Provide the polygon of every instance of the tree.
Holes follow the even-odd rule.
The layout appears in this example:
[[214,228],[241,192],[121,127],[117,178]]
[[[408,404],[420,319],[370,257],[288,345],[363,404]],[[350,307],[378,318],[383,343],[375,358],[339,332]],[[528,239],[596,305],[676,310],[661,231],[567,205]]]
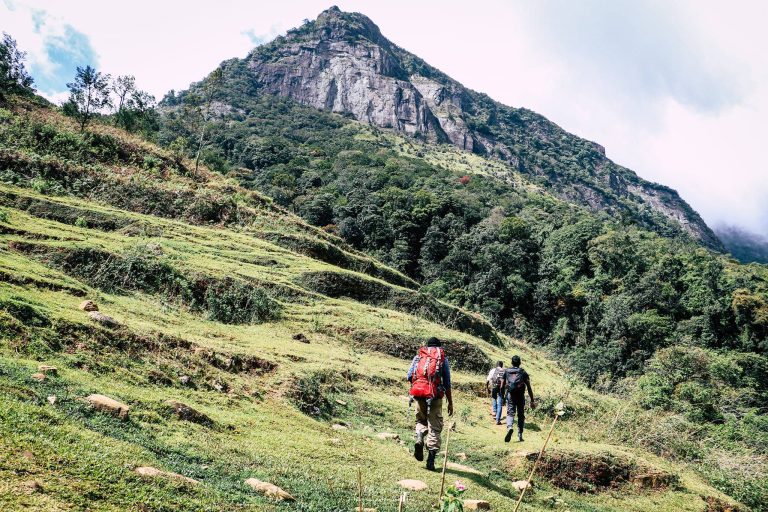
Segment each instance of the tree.
[[0,99],[4,99],[7,94],[12,93],[28,93],[32,92],[33,80],[24,67],[24,61],[26,57],[26,52],[18,50],[16,41],[8,34],[3,32],[2,42],[0,42]]
[[90,120],[101,110],[112,105],[109,93],[110,75],[99,72],[89,65],[84,68],[78,66],[74,82],[66,84],[70,91],[69,105],[72,113],[80,122],[80,128],[83,132]]
[[111,89],[117,97],[117,102],[116,121],[118,125],[127,128],[127,122],[125,109],[126,105],[126,100],[130,101],[131,95],[132,93],[136,92],[135,80],[134,76],[127,75],[123,76],[119,76],[112,82]]
[[222,68],[218,68],[212,72],[204,83],[199,94],[191,94],[187,96],[188,109],[190,106],[196,114],[197,122],[198,137],[195,164],[195,174],[197,176],[201,154],[205,144],[205,138],[208,125],[212,116],[212,105],[215,94],[221,84],[223,77],[223,72]]

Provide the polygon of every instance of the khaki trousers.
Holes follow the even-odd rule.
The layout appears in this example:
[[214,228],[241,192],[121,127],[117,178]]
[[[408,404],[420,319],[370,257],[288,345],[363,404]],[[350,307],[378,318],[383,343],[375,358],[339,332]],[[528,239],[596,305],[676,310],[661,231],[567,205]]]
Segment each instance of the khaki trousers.
[[427,432],[426,441],[426,446],[428,450],[439,450],[441,443],[441,434],[443,427],[443,421],[442,408],[443,398],[433,399],[428,412],[427,399],[421,398],[416,398],[416,432],[417,436],[422,433]]

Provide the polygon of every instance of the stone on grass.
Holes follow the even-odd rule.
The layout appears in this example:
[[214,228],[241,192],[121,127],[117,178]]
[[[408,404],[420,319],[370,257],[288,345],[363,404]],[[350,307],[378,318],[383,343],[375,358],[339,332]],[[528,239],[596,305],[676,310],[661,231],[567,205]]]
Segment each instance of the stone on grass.
[[57,369],[55,366],[45,365],[42,364],[38,366],[38,371],[46,375],[57,375]]
[[31,378],[38,381],[44,381],[46,377],[45,374],[41,373],[35,373],[31,375]]
[[134,471],[141,476],[149,478],[164,478],[188,484],[194,485],[199,483],[199,481],[174,472],[165,471],[152,467],[145,466],[143,467],[137,467]]
[[80,303],[79,308],[80,309],[87,312],[98,311],[99,309],[97,305],[93,301],[89,300],[84,300],[84,301]]
[[464,465],[451,462],[447,462],[447,468],[456,471],[472,474],[478,475],[482,475],[483,473],[471,467]]
[[344,401],[339,399],[336,399],[335,401],[338,405],[343,406],[347,406],[347,402]]
[[631,476],[630,480],[635,486],[646,489],[662,489],[670,486],[676,482],[677,478],[674,474],[658,471],[654,471],[646,473]]
[[295,498],[287,492],[279,487],[271,483],[261,481],[255,478],[249,478],[244,482],[253,489],[263,495],[280,501],[295,501]]
[[166,405],[170,406],[176,416],[182,420],[205,425],[209,425],[213,423],[210,417],[183,403],[175,400],[166,400]]
[[519,492],[520,492],[525,489],[530,489],[531,485],[528,481],[522,480],[518,481],[516,481],[512,483],[513,488],[514,488]]
[[463,501],[464,510],[490,510],[491,508],[489,501],[481,500],[468,499]]
[[31,493],[43,491],[43,487],[38,481],[34,480],[30,480],[21,483],[21,487],[27,492]]
[[57,401],[57,396],[55,395],[49,395],[47,398],[48,403],[52,405],[55,405]]
[[413,491],[419,491],[426,490],[428,486],[425,482],[419,480],[411,479],[402,479],[398,483],[402,488]]
[[310,340],[302,333],[299,333],[292,336],[292,340],[298,341],[302,343],[309,344]]
[[330,427],[334,430],[341,431],[347,430],[349,428],[345,425],[339,424],[334,424]]
[[400,440],[400,438],[399,434],[395,433],[386,432],[382,432],[378,434],[377,433],[377,438],[384,441],[391,440],[395,441]]
[[130,408],[129,406],[106,396],[99,394],[93,394],[86,397],[86,401],[90,403],[94,408],[103,412],[111,414],[123,419],[127,418]]
[[179,382],[183,385],[188,385],[190,382],[190,377],[186,375],[183,375],[179,377]]
[[90,311],[89,314],[89,318],[94,321],[106,327],[116,327],[120,325],[118,321],[113,318],[98,311]]
[[456,456],[458,459],[462,461],[466,461],[467,460],[467,456],[465,452],[464,454],[463,452],[461,453],[457,453]]

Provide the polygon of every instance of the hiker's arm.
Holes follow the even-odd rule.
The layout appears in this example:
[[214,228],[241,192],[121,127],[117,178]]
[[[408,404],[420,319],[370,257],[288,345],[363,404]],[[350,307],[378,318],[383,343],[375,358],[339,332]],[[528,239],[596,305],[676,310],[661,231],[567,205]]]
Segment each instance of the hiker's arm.
[[412,379],[415,368],[418,358],[418,356],[415,356],[409,369],[407,375],[407,381],[411,383]]
[[535,401],[533,393],[531,384],[530,383],[530,379],[526,380],[526,385],[530,399],[531,407],[531,409],[535,409]]
[[445,390],[445,396],[448,402],[447,411],[449,416],[453,416],[453,405],[451,387],[451,375],[450,366],[447,358],[443,361],[442,370],[442,383]]

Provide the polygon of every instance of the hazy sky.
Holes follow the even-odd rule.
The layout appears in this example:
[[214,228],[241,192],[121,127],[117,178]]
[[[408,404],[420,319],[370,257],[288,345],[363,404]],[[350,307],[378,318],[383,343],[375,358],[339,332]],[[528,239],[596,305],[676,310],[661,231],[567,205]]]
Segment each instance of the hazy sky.
[[[373,19],[389,39],[428,61],[467,86],[511,106],[526,107],[543,114],[567,130],[604,145],[610,158],[649,179],[675,188],[712,225],[728,222],[768,236],[768,107],[768,1],[641,1],[603,0],[351,1],[337,0],[340,9],[365,13]],[[49,97],[61,99],[76,65],[92,64],[111,74],[134,74],[140,86],[159,97],[171,89],[182,89],[205,75],[224,59],[245,55],[253,46],[270,39],[330,6],[330,1],[133,1],[129,2],[85,1],[0,0],[0,30],[9,32],[29,54],[29,66],[40,91]]]

